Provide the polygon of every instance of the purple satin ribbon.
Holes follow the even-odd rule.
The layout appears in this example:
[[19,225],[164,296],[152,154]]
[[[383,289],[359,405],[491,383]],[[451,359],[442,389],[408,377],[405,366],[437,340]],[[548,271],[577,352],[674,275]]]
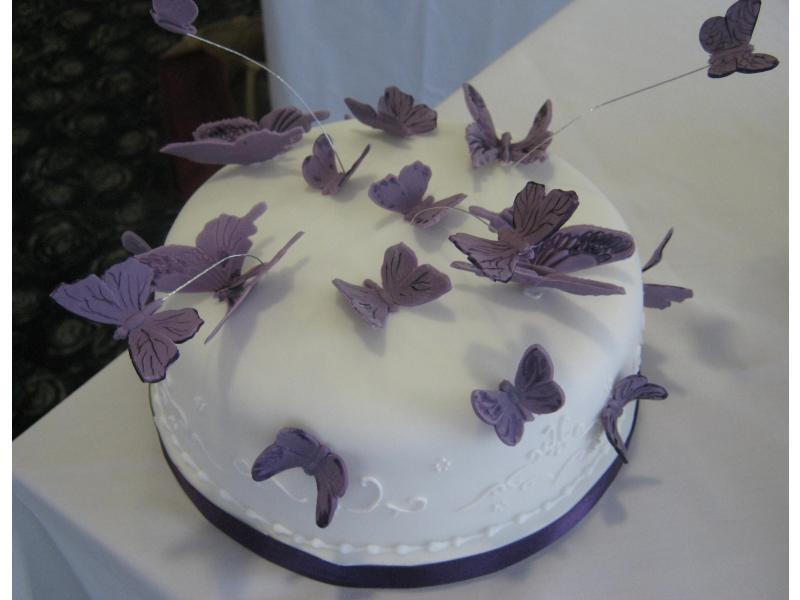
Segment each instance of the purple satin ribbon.
[[[587,493],[568,512],[547,526],[521,539],[493,550],[470,556],[441,562],[409,566],[359,565],[344,566],[326,561],[277,540],[257,530],[226,512],[207,499],[186,480],[171,460],[162,442],[161,447],[169,467],[183,490],[202,515],[224,533],[263,558],[301,575],[326,583],[342,586],[362,588],[411,588],[446,584],[481,576],[503,569],[528,557],[554,542],[571,530],[595,505],[614,479],[623,464],[618,456]],[[626,443],[628,447],[635,427],[639,406],[637,401],[634,416],[634,421]]]

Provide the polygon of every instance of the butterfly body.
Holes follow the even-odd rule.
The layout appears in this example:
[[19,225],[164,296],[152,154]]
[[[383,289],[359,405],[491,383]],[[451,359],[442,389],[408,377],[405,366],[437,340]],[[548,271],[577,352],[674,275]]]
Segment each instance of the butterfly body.
[[699,34],[700,45],[710,54],[708,76],[714,78],[723,78],[736,72],[745,73],[757,73],[774,69],[779,63],[778,59],[768,54],[754,53],[754,47],[750,43],[760,10],[761,0],[737,0],[726,12],[725,17],[717,16],[707,19],[701,27]]
[[254,481],[264,481],[288,469],[301,468],[306,475],[314,477],[317,485],[316,522],[320,528],[328,527],[336,510],[339,498],[343,497],[347,488],[347,470],[342,458],[310,434],[299,428],[284,428],[279,431],[274,442],[262,451],[252,464],[251,475]]
[[564,403],[563,389],[553,380],[553,365],[546,351],[540,345],[533,345],[526,350],[518,366],[514,383],[502,379],[497,391],[487,390],[473,390],[471,397],[471,403],[476,416],[485,423],[493,426],[497,436],[505,445],[514,446],[521,441],[525,423],[533,421],[536,415],[556,412]]

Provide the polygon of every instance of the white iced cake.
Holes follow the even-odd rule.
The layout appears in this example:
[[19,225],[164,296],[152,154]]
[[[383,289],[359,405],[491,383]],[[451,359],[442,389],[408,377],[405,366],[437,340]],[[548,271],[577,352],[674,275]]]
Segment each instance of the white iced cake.
[[[449,267],[465,257],[447,238],[458,231],[495,239],[486,226],[468,215],[451,210],[437,226],[425,230],[374,204],[368,196],[369,185],[419,159],[433,170],[428,192],[438,199],[458,193],[468,194],[461,206],[478,205],[497,212],[510,205],[529,180],[577,193],[581,203],[569,222],[627,231],[626,223],[608,199],[573,167],[553,155],[544,163],[518,167],[498,164],[472,169],[461,124],[441,123],[433,133],[397,140],[351,120],[326,126],[346,167],[370,144],[372,149],[347,185],[335,196],[322,195],[301,177],[301,161],[311,153],[314,133],[269,163],[222,169],[195,193],[173,225],[166,243],[191,245],[205,224],[222,213],[243,217],[258,202],[267,202],[250,253],[266,259],[298,230],[305,232],[207,345],[203,332],[180,347],[181,357],[151,392],[156,425],[168,457],[187,484],[223,512],[252,530],[314,559],[345,566],[429,566],[497,550],[538,533],[570,512],[618,459],[598,419],[616,380],[638,371],[643,320],[641,265],[638,256],[593,268],[587,276],[624,287],[623,295],[579,296],[552,289],[527,289],[514,282],[503,284]],[[402,242],[412,249],[420,260],[449,275],[453,289],[431,303],[390,313],[383,329],[372,328],[360,318],[331,282],[337,278],[357,284],[368,278],[378,281],[385,249]],[[501,442],[492,427],[478,419],[470,401],[473,390],[496,390],[501,380],[513,380],[522,354],[535,343],[546,349],[565,400],[563,407],[525,424],[523,438],[513,447]],[[286,427],[299,428],[330,448],[346,464],[348,485],[327,528],[315,523],[316,479],[297,467],[257,483],[250,474],[255,459]],[[180,294],[169,299],[168,307],[193,306],[203,316],[206,334],[225,314],[227,306],[208,294]],[[623,437],[632,429],[634,407],[631,403],[618,423]]]

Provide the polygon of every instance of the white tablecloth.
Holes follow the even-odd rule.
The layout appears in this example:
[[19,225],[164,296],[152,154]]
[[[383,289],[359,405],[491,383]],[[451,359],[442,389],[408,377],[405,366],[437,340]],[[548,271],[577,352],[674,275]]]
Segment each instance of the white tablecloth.
[[[434,589],[399,591],[346,590],[309,581],[261,560],[210,526],[184,496],[163,461],[147,406],[147,393],[123,356],[14,442],[15,597],[20,598],[225,598],[432,598],[535,597],[541,599],[779,598],[788,594],[788,2],[766,1],[753,40],[757,48],[780,56],[782,65],[770,73],[711,80],[701,73],[610,107],[577,123],[554,141],[551,149],[585,172],[621,209],[646,255],[671,224],[677,229],[665,261],[645,279],[692,286],[697,297],[665,312],[648,311],[643,372],[671,390],[668,401],[643,405],[630,463],[582,524],[549,549],[496,575]],[[697,29],[705,17],[725,11],[726,2],[688,3],[634,0],[605,3],[576,0],[472,80],[494,111],[497,126],[521,133],[546,95],[554,100],[556,124],[604,99],[702,65],[705,57],[696,42]],[[465,121],[468,114],[458,93],[440,105],[440,119]]]

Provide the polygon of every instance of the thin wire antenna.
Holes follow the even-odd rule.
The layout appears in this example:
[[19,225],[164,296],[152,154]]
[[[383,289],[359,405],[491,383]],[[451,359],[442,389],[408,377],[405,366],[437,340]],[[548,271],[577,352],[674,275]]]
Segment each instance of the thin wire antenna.
[[482,218],[466,210],[457,207],[443,206],[437,207],[431,207],[421,210],[415,214],[412,220],[412,224],[416,224],[419,216],[425,212],[436,211],[444,209],[456,211],[461,212],[470,216],[478,220],[482,223],[488,227],[491,227],[490,223]]
[[346,171],[342,161],[337,152],[332,139],[327,132],[321,122],[303,98],[291,84],[278,74],[262,63],[251,58],[240,52],[193,33],[185,33],[186,36],[207,44],[216,48],[232,54],[245,61],[267,72],[287,87],[301,103],[306,110],[311,115],[323,134],[330,144],[340,168],[342,171]]
[[682,78],[707,69],[708,64],[684,73],[632,91],[605,101],[595,105],[574,117],[536,145],[527,153],[510,166],[515,167],[527,158],[531,154],[543,145],[551,140],[558,134],[565,130],[577,121],[595,111],[614,103],[675,81]]
[[234,254],[224,257],[197,274],[187,281],[161,298],[161,304],[165,303],[170,297],[178,293],[189,285],[203,276],[218,266],[231,259],[241,257],[249,257],[257,260],[260,264],[264,264],[262,260],[256,256],[244,253],[245,254]]

